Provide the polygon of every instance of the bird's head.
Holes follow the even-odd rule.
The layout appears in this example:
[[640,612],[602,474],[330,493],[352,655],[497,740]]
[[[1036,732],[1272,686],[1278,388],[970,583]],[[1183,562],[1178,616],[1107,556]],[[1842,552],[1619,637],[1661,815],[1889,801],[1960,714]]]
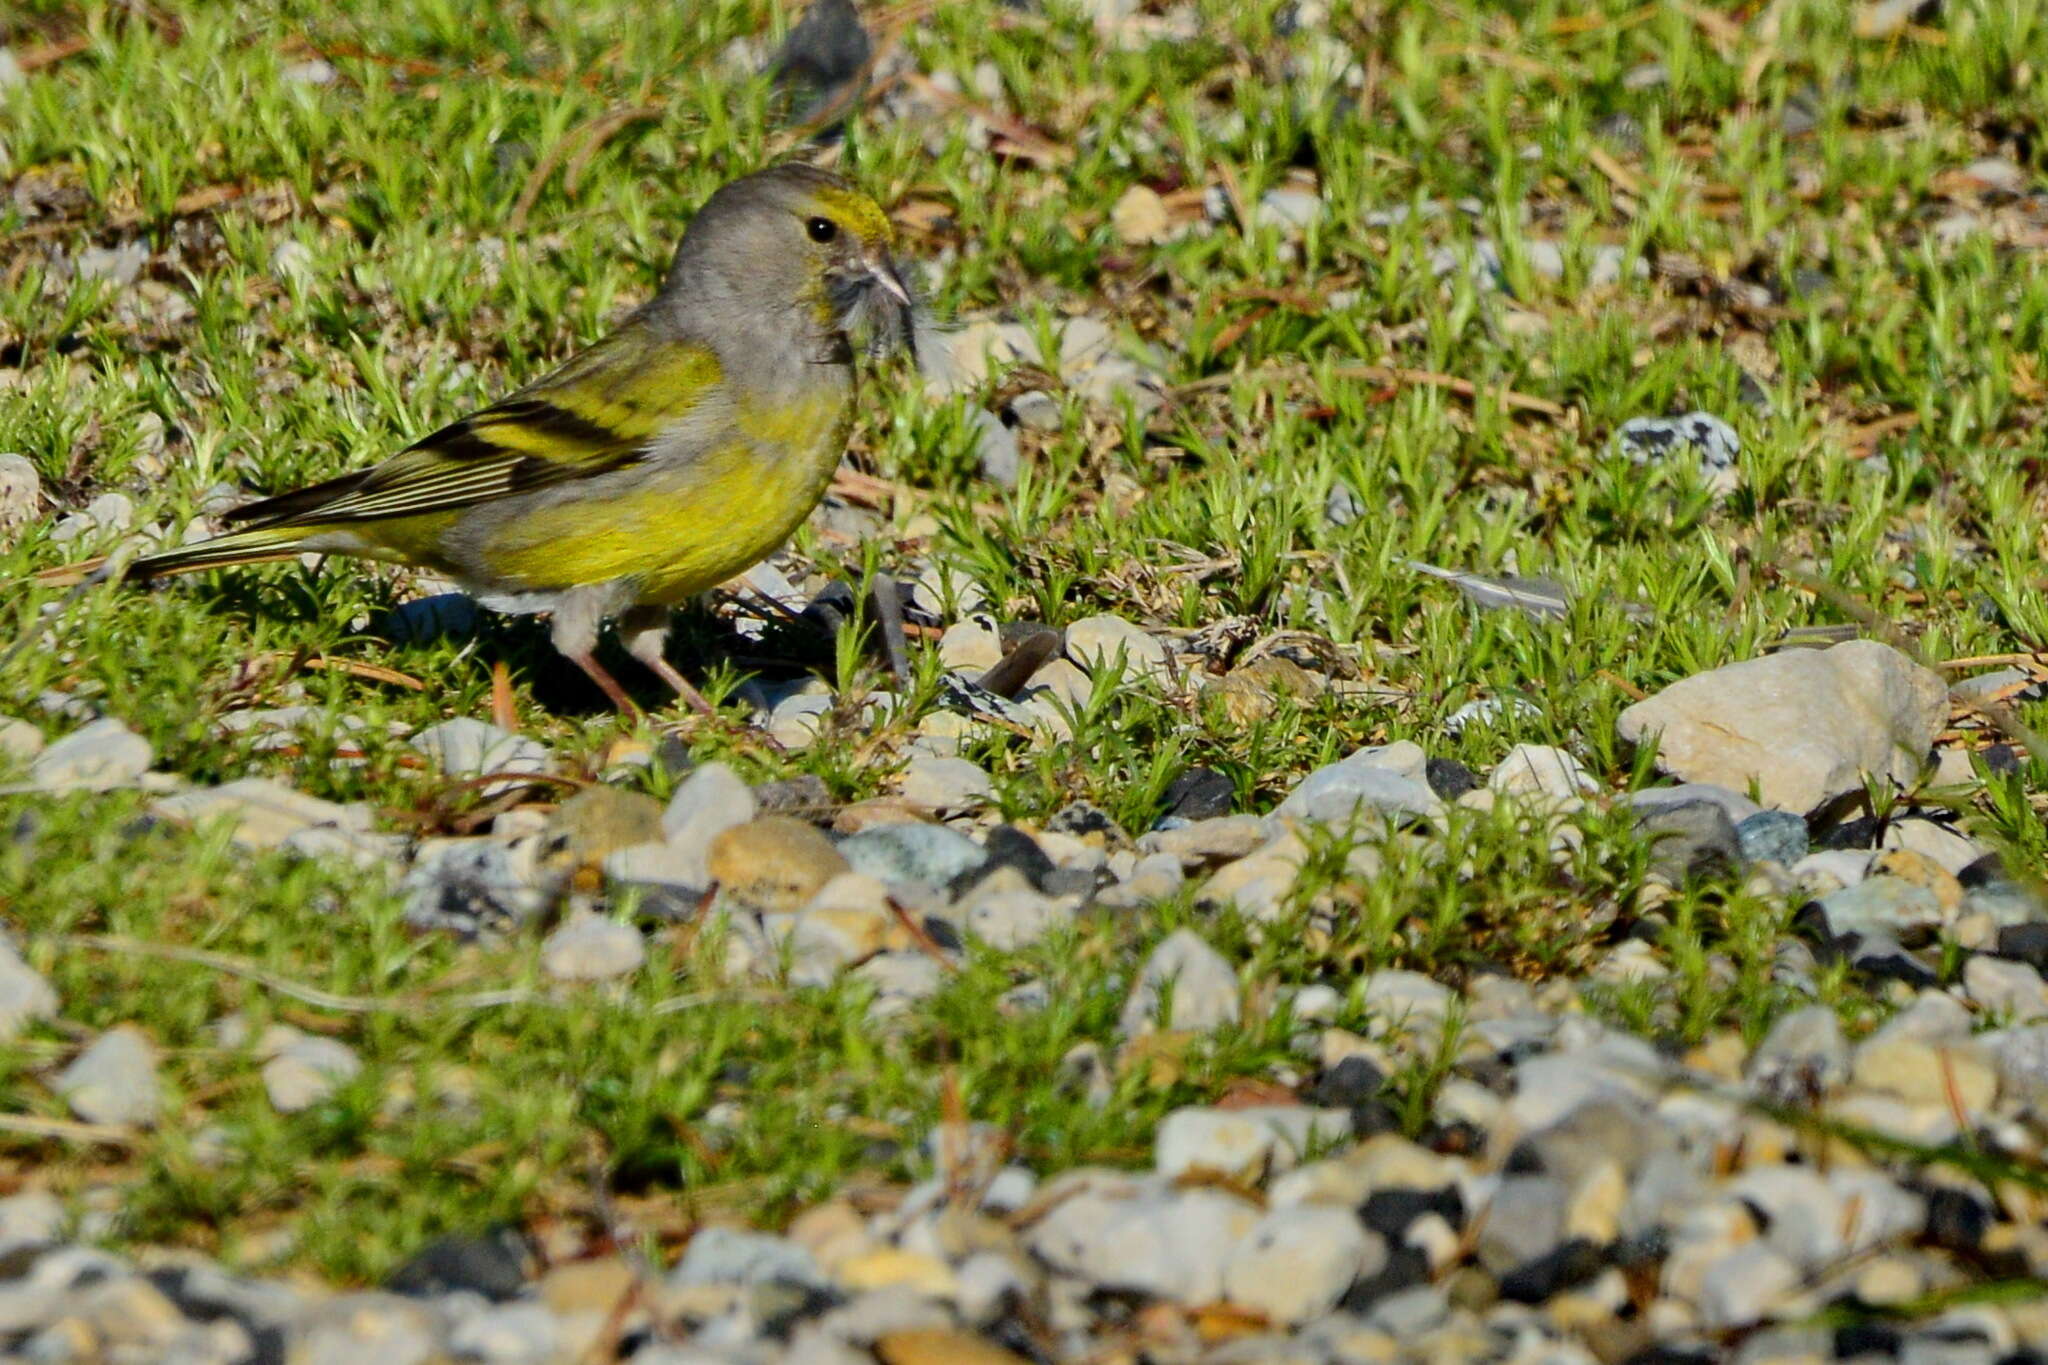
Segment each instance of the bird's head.
[[713,195],[686,231],[665,289],[683,299],[721,293],[766,315],[794,309],[842,355],[850,354],[849,337],[861,337],[871,355],[884,354],[912,341],[917,303],[895,259],[895,234],[888,218],[873,198],[836,174],[792,162],[730,182]]

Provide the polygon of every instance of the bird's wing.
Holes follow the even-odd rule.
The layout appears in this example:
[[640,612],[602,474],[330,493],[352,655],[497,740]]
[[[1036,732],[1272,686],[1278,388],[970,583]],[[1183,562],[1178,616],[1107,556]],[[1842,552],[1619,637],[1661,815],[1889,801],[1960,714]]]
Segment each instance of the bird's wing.
[[314,523],[329,524],[412,516],[461,508],[625,467],[643,458],[654,440],[720,393],[721,365],[710,347],[658,335],[644,324],[630,322],[549,374],[493,405],[437,431],[375,467],[237,508],[226,519],[255,528]]

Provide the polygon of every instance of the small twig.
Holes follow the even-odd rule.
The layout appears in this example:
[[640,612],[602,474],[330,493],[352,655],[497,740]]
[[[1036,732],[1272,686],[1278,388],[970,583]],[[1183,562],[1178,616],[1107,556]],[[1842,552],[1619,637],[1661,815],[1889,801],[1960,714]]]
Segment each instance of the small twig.
[[[237,957],[182,945],[150,943],[111,935],[54,934],[47,940],[61,946],[187,963],[248,980],[284,996],[323,1009],[350,1014],[407,1013],[423,1010],[475,1010],[516,1005],[555,1005],[585,1007],[583,998],[574,994],[554,995],[519,987],[451,995],[411,994],[382,997],[342,995],[297,982]],[[647,1010],[655,1015],[679,1012],[719,999],[751,998],[747,993],[694,993],[658,1001]]]
[[[662,111],[656,106],[630,106],[610,109],[586,121],[548,148],[531,172],[507,220],[508,226],[514,232],[522,229],[533,206],[554,171],[567,160],[573,160],[578,173],[587,162],[590,148],[637,118],[660,118]],[[565,176],[565,191],[574,193],[574,185]]]
[[[1563,417],[1565,406],[1546,399],[1503,388],[1481,385],[1469,380],[1439,372],[1378,365],[1342,364],[1329,367],[1328,376],[1334,379],[1355,379],[1373,383],[1441,388],[1468,398],[1488,397],[1510,409],[1533,412],[1552,417]],[[1314,368],[1305,362],[1288,362],[1255,370],[1213,375],[1174,387],[1177,395],[1226,388],[1240,380],[1267,383],[1315,375]]]
[[102,1125],[69,1120],[14,1114],[0,1114],[0,1132],[30,1137],[46,1138],[78,1143],[135,1146],[141,1136],[136,1129],[123,1125]]
[[639,121],[659,121],[666,111],[660,105],[642,105],[614,109],[585,125],[585,137],[583,143],[565,166],[563,184],[564,193],[573,198],[580,189],[582,178],[590,163],[606,142],[627,126]]

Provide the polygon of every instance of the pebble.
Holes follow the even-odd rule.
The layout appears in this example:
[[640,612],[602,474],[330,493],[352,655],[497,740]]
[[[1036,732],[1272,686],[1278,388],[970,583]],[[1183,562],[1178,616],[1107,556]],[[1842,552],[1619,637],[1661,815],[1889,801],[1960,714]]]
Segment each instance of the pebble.
[[944,826],[913,822],[885,824],[862,830],[842,840],[837,849],[852,870],[870,875],[888,884],[945,888],[983,867],[988,859],[984,850],[965,835]]
[[147,772],[154,754],[150,743],[119,720],[110,717],[93,721],[44,748],[30,763],[28,781],[30,788],[46,792],[73,790],[103,791],[134,784]]
[[973,614],[949,626],[940,637],[938,647],[941,665],[949,670],[983,672],[1000,662],[1003,654],[998,626],[994,618],[985,614]]
[[447,778],[463,778],[508,775],[507,780],[479,784],[481,794],[497,794],[522,787],[517,776],[551,774],[555,759],[545,744],[469,717],[457,717],[423,729],[411,738],[412,748],[433,761]]
[[1680,451],[1689,453],[1704,474],[1731,469],[1737,463],[1741,449],[1740,438],[1726,422],[1710,413],[1693,412],[1675,418],[1641,417],[1624,422],[1615,434],[1616,451],[1638,464],[1669,462]]
[[1004,489],[1015,488],[1021,473],[1022,459],[1016,432],[996,414],[976,407],[970,414],[969,420],[975,430],[977,467],[981,477]]
[[155,1046],[140,1029],[123,1024],[105,1031],[54,1078],[53,1087],[80,1119],[93,1124],[147,1126],[156,1120],[162,1103]]
[[698,765],[676,789],[662,815],[661,824],[667,846],[684,884],[703,888],[711,882],[708,864],[712,842],[722,832],[753,820],[757,810],[754,792],[730,767],[717,761]]
[[701,1229],[692,1238],[682,1258],[666,1279],[675,1287],[722,1284],[748,1286],[783,1284],[824,1290],[831,1283],[808,1250],[781,1237],[714,1224]]
[[1487,784],[1496,792],[1520,795],[1538,795],[1571,799],[1599,791],[1599,784],[1569,752],[1552,746],[1517,743],[1496,767]]
[[[1168,1029],[1203,1032],[1238,1022],[1240,1015],[1240,987],[1234,967],[1198,934],[1183,927],[1162,940],[1149,955],[1125,1003],[1119,1019],[1119,1032],[1126,1038],[1143,1036],[1162,1024]],[[1165,1021],[1158,1020],[1160,1006],[1170,993],[1170,1010]]]
[[1037,431],[1050,433],[1060,430],[1064,422],[1064,415],[1058,400],[1051,394],[1041,390],[1029,390],[1015,396],[1008,404],[1008,411],[1019,426]]
[[1074,664],[1091,673],[1120,666],[1120,676],[1129,680],[1167,681],[1171,675],[1169,658],[1164,644],[1138,627],[1115,616],[1098,615],[1085,618],[1068,626],[1065,633],[1066,654]]
[[1234,1247],[1223,1268],[1222,1287],[1227,1300],[1262,1314],[1280,1324],[1297,1325],[1320,1317],[1333,1310],[1351,1284],[1362,1274],[1378,1273],[1388,1259],[1384,1242],[1366,1230],[1350,1210],[1318,1206],[1293,1206],[1269,1210]]
[[800,908],[836,877],[851,870],[849,862],[827,836],[810,823],[789,816],[769,815],[723,829],[711,839],[706,863],[709,879],[740,902],[769,913],[786,913]]
[[593,913],[576,913],[548,935],[541,947],[541,966],[546,975],[555,980],[580,981],[608,980],[633,973],[645,962],[646,950],[643,936],[632,927]]
[[1342,825],[1364,817],[1437,818],[1443,813],[1443,804],[1428,784],[1426,758],[1418,746],[1406,742],[1359,750],[1342,761],[1316,769],[1303,778],[1273,812],[1275,822],[1291,819],[1315,823]]
[[404,920],[411,927],[423,930],[448,930],[465,937],[508,931],[537,918],[554,898],[550,889],[544,885],[535,861],[535,840],[506,841],[488,838],[450,838],[423,843],[399,888],[405,897]]
[[2048,985],[2036,969],[2024,962],[2006,961],[1975,953],[1963,966],[1963,985],[1970,998],[1986,1012],[2011,1024],[2022,1025],[2048,1020]]
[[1073,922],[1079,905],[1079,897],[1051,896],[1037,890],[1015,869],[1003,869],[982,880],[959,907],[959,920],[970,933],[989,947],[999,951],[1011,951],[1028,945]]
[[[6,531],[29,522],[38,515],[42,497],[40,474],[33,462],[20,453],[0,452],[0,531]],[[5,61],[5,49],[0,49],[0,63]]]
[[12,1040],[30,1023],[56,1016],[60,1002],[57,993],[43,977],[22,958],[12,942],[4,932],[0,932],[0,1044]]
[[1196,1187],[1179,1190],[1148,1185],[1083,1169],[1055,1180],[1041,1196],[1052,1210],[1025,1233],[1026,1247],[1055,1271],[1112,1289],[1151,1295],[1190,1305],[1211,1302],[1222,1296],[1223,1273],[1232,1249],[1256,1224],[1260,1215],[1255,1204],[1222,1190]]
[[1128,245],[1155,244],[1167,235],[1170,222],[1163,199],[1157,192],[1142,184],[1134,184],[1123,193],[1111,210],[1111,225],[1119,240]]
[[[1651,869],[1677,885],[1692,879],[1726,874],[1745,859],[1739,831],[1723,804],[1705,799],[1660,802],[1640,811],[1636,826],[1651,843]],[[1803,852],[1804,824],[1801,820],[1800,840]]]
[[936,814],[951,815],[971,811],[991,802],[994,797],[993,786],[987,773],[970,761],[955,757],[918,756],[912,759],[898,779],[899,795],[913,807]]
[[1154,831],[1141,837],[1136,844],[1140,853],[1171,855],[1186,869],[1196,869],[1213,862],[1229,861],[1246,857],[1268,842],[1267,824],[1261,817],[1250,815],[1224,816],[1198,819],[1177,828]]
[[279,1113],[299,1113],[327,1099],[335,1090],[360,1073],[363,1064],[353,1050],[337,1039],[304,1034],[295,1029],[279,1028],[266,1035],[261,1051],[268,1053],[260,1077],[271,1104]]
[[318,827],[331,827],[353,833],[368,833],[371,814],[368,808],[345,806],[301,793],[272,779],[252,776],[214,787],[188,791],[157,799],[150,808],[158,816],[194,825],[222,819],[231,823],[233,841],[247,848],[268,849],[279,847],[294,835]]
[[1896,876],[1875,875],[1822,897],[1818,903],[1830,932],[1838,937],[1846,934],[1881,935],[1893,938],[1931,933],[1943,923],[1944,911],[1936,891]]
[[1617,727],[1622,738],[1636,744],[1658,735],[1658,768],[1685,781],[1704,781],[1746,791],[1754,782],[1765,805],[1802,814],[1839,795],[1860,789],[1867,773],[1910,787],[1947,716],[1947,689],[1940,677],[1887,645],[1857,639],[1822,650],[1791,649],[1692,676],[1622,711]]
[[1835,1010],[1826,1005],[1810,1005],[1785,1013],[1772,1025],[1749,1059],[1745,1070],[1749,1083],[1771,1099],[1790,1104],[1809,1103],[1847,1081],[1850,1068],[1849,1049]]
[[1200,1169],[1255,1183],[1267,1174],[1289,1171],[1315,1147],[1330,1144],[1350,1133],[1348,1111],[1288,1105],[1266,1105],[1231,1109],[1188,1107],[1170,1112],[1158,1127],[1154,1146],[1156,1170],[1172,1179]]
[[1810,835],[1805,821],[1800,815],[1787,811],[1758,811],[1742,820],[1734,827],[1740,856],[1745,862],[1772,861],[1791,867],[1807,855]]

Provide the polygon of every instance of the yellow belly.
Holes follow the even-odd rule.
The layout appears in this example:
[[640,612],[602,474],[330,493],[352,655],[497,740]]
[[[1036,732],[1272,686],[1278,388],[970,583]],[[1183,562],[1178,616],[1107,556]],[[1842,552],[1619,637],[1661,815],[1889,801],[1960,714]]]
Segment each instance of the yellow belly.
[[642,466],[619,492],[539,506],[498,527],[480,548],[488,574],[520,589],[541,590],[626,579],[633,579],[638,602],[674,603],[718,585],[766,557],[788,538],[819,501],[843,450],[851,418],[851,402],[841,400],[834,411],[791,412],[774,419],[740,422],[746,434],[677,469]]

